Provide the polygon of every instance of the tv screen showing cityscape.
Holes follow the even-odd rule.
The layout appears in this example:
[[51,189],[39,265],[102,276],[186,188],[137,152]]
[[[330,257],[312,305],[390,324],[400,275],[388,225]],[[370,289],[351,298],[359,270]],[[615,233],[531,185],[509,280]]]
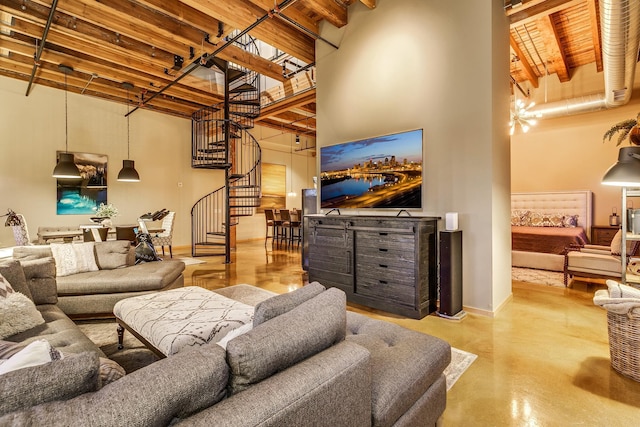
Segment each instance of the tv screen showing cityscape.
[[405,209],[422,207],[422,163],[423,159],[422,142],[422,129],[409,131],[323,147],[320,150],[321,164],[320,187],[321,208],[384,208]]

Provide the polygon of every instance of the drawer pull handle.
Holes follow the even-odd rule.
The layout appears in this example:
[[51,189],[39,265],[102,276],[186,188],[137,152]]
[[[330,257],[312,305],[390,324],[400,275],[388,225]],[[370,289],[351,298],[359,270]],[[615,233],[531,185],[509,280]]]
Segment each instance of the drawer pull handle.
[[379,235],[382,236],[386,236],[389,234],[385,232],[380,232]]
[[388,284],[388,282],[384,280],[379,280],[379,283],[382,284]]
[[388,268],[388,266],[387,265],[379,264],[379,267],[384,268]]
[[386,252],[389,250],[385,248],[379,248],[379,251],[382,252]]

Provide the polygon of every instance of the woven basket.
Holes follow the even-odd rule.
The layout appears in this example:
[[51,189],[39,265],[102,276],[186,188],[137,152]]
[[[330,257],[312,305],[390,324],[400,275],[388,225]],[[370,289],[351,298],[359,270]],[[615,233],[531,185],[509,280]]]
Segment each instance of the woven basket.
[[611,363],[612,367],[621,374],[639,382],[640,380],[640,316],[636,316],[625,314],[618,314],[608,311],[607,313]]

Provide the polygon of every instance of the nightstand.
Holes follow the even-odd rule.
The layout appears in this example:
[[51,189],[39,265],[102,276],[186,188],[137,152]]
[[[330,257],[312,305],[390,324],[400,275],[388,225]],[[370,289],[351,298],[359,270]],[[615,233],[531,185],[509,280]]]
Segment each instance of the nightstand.
[[591,244],[598,245],[609,246],[613,238],[617,232],[620,228],[620,226],[599,225],[595,225],[591,227]]

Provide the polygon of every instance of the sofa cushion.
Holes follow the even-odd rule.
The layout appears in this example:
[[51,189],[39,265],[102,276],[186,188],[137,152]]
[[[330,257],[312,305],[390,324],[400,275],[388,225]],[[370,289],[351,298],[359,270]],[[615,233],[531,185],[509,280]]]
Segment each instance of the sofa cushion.
[[98,267],[95,261],[94,246],[94,242],[86,242],[84,243],[51,243],[50,247],[56,264],[56,273],[57,277],[61,277],[88,271],[97,271]]
[[0,261],[0,273],[11,285],[14,290],[25,295],[30,299],[33,299],[22,267],[19,261],[10,259],[8,260]]
[[13,258],[19,260],[33,260],[43,258],[53,257],[53,255],[49,246],[50,245],[34,245],[30,246],[18,246],[14,247],[13,252]]
[[231,370],[231,377],[228,390],[231,394],[239,392],[277,372],[281,371],[323,350],[344,339],[346,331],[346,297],[344,292],[335,288],[331,288],[285,313],[261,324],[245,334],[230,341],[227,346],[227,361]]
[[26,408],[46,402],[57,400],[65,400],[89,392],[97,390],[99,386],[99,379],[98,375],[99,367],[98,356],[93,353],[81,353],[38,366],[30,367],[2,374],[0,382],[0,415]]
[[225,397],[229,370],[225,361],[224,350],[213,344],[187,349],[171,357],[163,359],[137,370],[93,393],[87,393],[65,401],[53,401],[12,413],[0,418],[0,425],[41,426],[45,425],[68,426],[163,426],[170,425],[175,418],[185,418],[215,404]]
[[388,322],[373,319],[360,314],[349,312],[347,316],[347,341],[355,343],[369,350],[371,355],[372,391],[372,426],[391,426],[441,377],[451,358],[450,345],[441,339],[405,328]]
[[259,303],[256,305],[253,323],[254,327],[271,319],[287,312],[304,302],[323,292],[326,288],[318,282],[312,282],[307,285],[288,293],[277,295]]
[[184,271],[185,265],[182,261],[173,260],[161,261],[163,262],[145,263],[129,267],[110,270],[101,270],[76,274],[58,278],[57,283],[57,291],[59,296],[70,295],[101,294],[160,290],[175,281]]
[[52,257],[47,257],[31,260],[26,260],[20,261],[22,267],[31,293],[33,302],[37,305],[44,304],[56,304],[58,300],[57,295],[56,275],[55,268],[55,263]]
[[[54,347],[64,354],[87,352],[92,352],[101,357],[106,357],[104,353],[80,330],[80,328],[55,305],[50,305],[46,304],[37,306],[38,310],[46,322],[33,328],[7,338],[7,341],[26,344],[39,339],[45,339]],[[114,320],[113,326],[115,335],[116,325]]]
[[129,241],[117,240],[112,241],[98,242],[95,245],[95,256],[98,267],[102,270],[110,270],[120,268],[128,267],[128,256],[131,248],[131,244]]
[[3,289],[0,293],[0,339],[6,338],[33,328],[38,325],[44,323],[44,319],[31,300],[23,294],[14,291],[7,281],[0,275],[0,289]]

